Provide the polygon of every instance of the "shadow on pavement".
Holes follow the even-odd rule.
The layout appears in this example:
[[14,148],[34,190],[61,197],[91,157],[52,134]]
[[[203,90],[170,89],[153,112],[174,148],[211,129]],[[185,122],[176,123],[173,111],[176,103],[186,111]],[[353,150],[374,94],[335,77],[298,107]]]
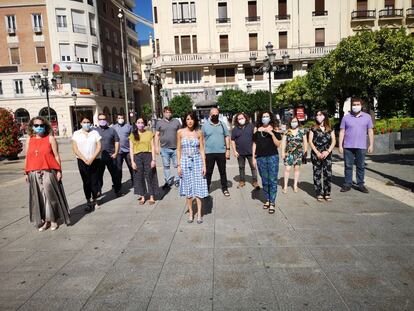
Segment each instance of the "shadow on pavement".
[[395,184],[408,189],[412,192],[414,192],[414,183],[410,182],[406,180],[401,179],[397,177],[389,175],[374,169],[367,167],[364,168],[369,171],[370,171],[379,175],[391,181]]
[[[215,180],[217,181],[212,181],[210,187],[210,193],[218,189],[222,190],[221,189],[221,184],[220,180]],[[233,182],[228,180],[227,184],[228,188],[232,188],[233,186]]]

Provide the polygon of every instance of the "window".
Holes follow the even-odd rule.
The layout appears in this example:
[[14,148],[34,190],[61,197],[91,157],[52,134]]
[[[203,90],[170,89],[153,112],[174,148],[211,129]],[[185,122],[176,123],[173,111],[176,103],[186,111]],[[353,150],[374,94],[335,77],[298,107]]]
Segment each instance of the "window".
[[76,61],[79,62],[84,63],[88,63],[88,46],[84,45],[75,45],[75,53]]
[[7,15],[6,18],[6,27],[10,30],[16,30],[16,19],[15,15]]
[[257,33],[253,33],[249,34],[249,51],[256,51],[258,50]]
[[108,55],[108,67],[109,71],[113,71],[113,66],[112,59],[111,55]]
[[173,14],[173,23],[191,23],[196,22],[196,15],[195,2],[182,2],[176,3],[176,2],[172,4]]
[[58,31],[67,31],[67,18],[65,9],[56,9],[56,17],[57,27]]
[[225,53],[223,52],[227,52],[229,51],[228,36],[229,35],[220,35],[219,40],[220,38],[220,52]]
[[175,54],[180,54],[180,40],[179,36],[175,36],[174,39],[175,50]]
[[113,40],[115,45],[119,44],[118,43],[118,36],[116,32],[113,32]]
[[217,68],[216,71],[216,83],[222,83],[235,82],[235,69],[233,68]]
[[357,0],[357,11],[364,11],[368,10],[368,0]]
[[118,73],[122,72],[120,70],[120,64],[119,60],[116,60],[115,65],[115,71]]
[[93,0],[87,0],[87,3],[92,6],[94,6]]
[[2,81],[0,81],[0,95],[4,95],[3,94]]
[[154,7],[153,9],[154,19],[154,23],[157,24],[158,22],[158,20],[157,7]]
[[278,0],[278,15],[281,16],[287,16],[287,0]]
[[181,36],[181,52],[184,54],[191,54],[191,47],[190,36]]
[[159,39],[156,39],[156,48],[157,56],[160,56],[160,46]]
[[14,87],[15,95],[20,95],[24,93],[23,86],[23,80],[14,80]]
[[94,46],[92,48],[93,63],[96,64],[98,64],[99,63],[98,48]]
[[41,14],[32,14],[33,24],[33,28],[35,32],[41,32],[42,26],[42,21]]
[[325,29],[323,28],[316,28],[315,31],[315,46],[325,46]]
[[313,13],[314,16],[322,16],[327,14],[327,12],[325,10],[325,0],[315,0],[315,11]]
[[257,15],[257,1],[248,1],[248,16],[246,20],[249,21],[259,21],[260,19]]
[[45,47],[36,47],[37,63],[44,63],[48,62],[46,60],[46,52]]
[[384,1],[385,7],[385,9],[389,10],[393,10],[395,6],[395,0],[386,0]]
[[103,12],[106,13],[107,13],[108,6],[107,5],[106,1],[103,1],[102,4]]
[[287,49],[287,32],[279,32],[279,49]]
[[175,80],[176,84],[188,84],[201,83],[201,71],[177,71],[179,72],[175,72]]
[[134,31],[135,33],[136,31],[136,24],[128,20],[126,22],[127,27]]
[[70,45],[68,44],[59,44],[60,54],[62,63],[63,62],[67,62],[71,61],[70,50]]
[[107,40],[110,40],[110,33],[108,28],[105,28],[105,36]]
[[11,64],[20,64],[20,61],[19,48],[10,48],[10,58]]
[[257,73],[254,73],[252,67],[248,66],[244,66],[245,75],[245,79],[248,81],[259,81],[263,80],[263,74],[261,71]]
[[86,34],[86,28],[85,23],[84,12],[82,11],[78,11],[72,10],[72,16],[73,32],[77,33]]
[[196,35],[192,35],[192,52],[194,53],[198,53],[197,44],[197,37]]
[[288,79],[292,79],[293,77],[293,65],[289,64],[290,65],[285,65],[287,66],[287,70],[285,71],[278,71],[274,72],[274,78],[275,80]]
[[91,35],[96,36],[97,33],[96,32],[95,15],[91,13],[89,13],[89,17],[90,33]]
[[218,18],[217,22],[220,23],[225,23],[229,22],[227,10],[227,3],[225,2],[219,2],[218,5]]

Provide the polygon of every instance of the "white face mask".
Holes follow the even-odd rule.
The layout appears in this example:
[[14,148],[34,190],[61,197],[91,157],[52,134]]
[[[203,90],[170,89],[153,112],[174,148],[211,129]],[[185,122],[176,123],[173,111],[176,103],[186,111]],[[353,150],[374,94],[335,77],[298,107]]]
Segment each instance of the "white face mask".
[[317,115],[316,119],[319,124],[321,124],[325,119],[326,118],[322,115],[318,116]]
[[298,122],[291,122],[291,127],[294,129],[298,127]]
[[245,125],[246,120],[245,119],[242,119],[238,120],[238,123],[243,126],[244,125]]
[[355,105],[357,106],[352,106],[352,112],[357,113],[359,113],[360,112],[362,107],[359,105]]
[[123,119],[118,119],[118,124],[120,124],[120,125],[124,124],[125,120]]

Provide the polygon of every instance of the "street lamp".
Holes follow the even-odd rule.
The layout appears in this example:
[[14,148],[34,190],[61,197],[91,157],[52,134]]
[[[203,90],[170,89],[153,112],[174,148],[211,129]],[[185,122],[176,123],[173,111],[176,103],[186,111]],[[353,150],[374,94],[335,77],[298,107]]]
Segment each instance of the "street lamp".
[[51,122],[50,104],[49,97],[49,91],[55,90],[62,82],[62,76],[53,74],[55,75],[49,81],[48,76],[48,68],[44,66],[41,70],[42,72],[42,76],[38,73],[32,75],[29,79],[31,85],[34,90],[39,90],[44,91],[46,92],[46,96],[48,109],[48,121]]
[[77,111],[77,94],[74,92],[73,91],[71,95],[74,103],[75,120],[75,130],[79,129],[78,128],[78,124]]
[[125,61],[126,56],[125,53],[123,29],[124,15],[123,9],[119,9],[119,12],[117,16],[118,16],[120,25],[121,43],[122,62],[123,70],[124,93],[125,104],[125,108],[127,121],[129,123],[130,121],[128,111],[129,111],[128,102],[127,86],[126,77],[126,70]]
[[253,72],[256,73],[261,72],[268,73],[269,87],[269,111],[272,112],[272,95],[271,80],[271,76],[272,72],[279,72],[286,71],[289,63],[289,56],[286,51],[284,55],[282,55],[283,65],[275,65],[274,63],[276,58],[276,54],[273,49],[273,46],[270,41],[265,47],[267,56],[263,60],[262,66],[256,69],[257,58],[256,54],[252,54],[249,59],[251,67],[253,67]]
[[144,74],[148,84],[151,86],[152,104],[152,124],[153,128],[155,126],[155,122],[157,118],[156,114],[155,97],[155,88],[153,87],[157,86],[158,87],[162,85],[162,79],[163,81],[166,77],[166,72],[165,68],[160,70],[160,75],[156,75],[152,70],[151,65],[151,63],[147,63],[145,68],[144,70]]

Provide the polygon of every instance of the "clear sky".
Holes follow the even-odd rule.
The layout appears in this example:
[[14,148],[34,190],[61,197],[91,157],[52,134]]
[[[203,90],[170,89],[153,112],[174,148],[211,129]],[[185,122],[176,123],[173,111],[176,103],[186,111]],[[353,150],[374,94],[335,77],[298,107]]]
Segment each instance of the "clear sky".
[[[137,0],[135,1],[136,5],[134,11],[136,14],[145,18],[148,20],[152,21],[152,7],[151,0]],[[142,24],[138,23],[136,29],[138,33],[138,36],[139,40],[147,40],[150,33],[154,34],[153,33],[153,30],[150,28]]]

